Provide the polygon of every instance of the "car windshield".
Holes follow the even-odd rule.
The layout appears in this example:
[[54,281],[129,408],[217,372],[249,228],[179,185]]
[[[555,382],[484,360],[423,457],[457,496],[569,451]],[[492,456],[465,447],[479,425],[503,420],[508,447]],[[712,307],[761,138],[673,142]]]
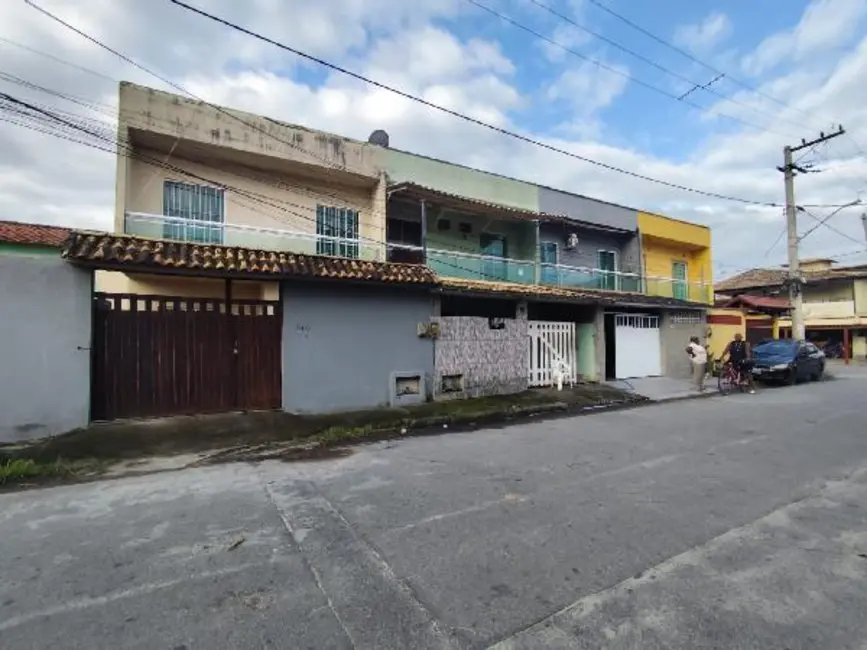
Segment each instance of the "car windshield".
[[765,341],[757,345],[754,349],[754,353],[757,355],[783,355],[792,354],[795,348],[795,344],[793,341],[783,340],[775,340],[771,341]]

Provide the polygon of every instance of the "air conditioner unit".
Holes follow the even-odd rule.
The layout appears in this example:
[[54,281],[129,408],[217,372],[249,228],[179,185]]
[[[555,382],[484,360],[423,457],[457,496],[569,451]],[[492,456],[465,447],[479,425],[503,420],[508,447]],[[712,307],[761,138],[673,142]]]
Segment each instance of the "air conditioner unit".
[[566,250],[572,250],[578,247],[578,235],[575,233],[570,233],[567,238],[566,245]]

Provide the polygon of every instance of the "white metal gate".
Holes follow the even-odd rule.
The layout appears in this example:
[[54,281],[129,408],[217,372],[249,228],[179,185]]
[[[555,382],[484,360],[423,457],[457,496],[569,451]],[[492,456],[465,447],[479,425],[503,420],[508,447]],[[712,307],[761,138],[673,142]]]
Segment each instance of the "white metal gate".
[[567,322],[529,321],[529,341],[530,345],[529,366],[529,386],[549,386],[555,383],[555,376],[554,371],[558,364],[562,364],[565,369],[564,381],[575,381],[577,373],[577,353],[576,324]]
[[658,316],[639,314],[615,314],[615,368],[616,378],[634,378],[661,375],[661,336]]

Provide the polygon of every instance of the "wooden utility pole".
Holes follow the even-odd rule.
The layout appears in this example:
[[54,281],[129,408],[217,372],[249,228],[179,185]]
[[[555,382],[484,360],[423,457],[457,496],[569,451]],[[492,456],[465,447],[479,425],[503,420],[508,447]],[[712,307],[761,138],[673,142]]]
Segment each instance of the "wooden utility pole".
[[792,157],[793,153],[816,145],[846,133],[841,125],[836,132],[830,134],[820,133],[820,137],[808,142],[804,140],[797,146],[787,146],[783,148],[784,166],[777,168],[784,173],[788,243],[788,281],[790,301],[792,310],[792,337],[796,340],[802,340],[806,338],[804,326],[800,268],[799,263],[797,221],[797,209],[794,196],[794,179],[796,172],[807,173],[807,169],[794,163]]

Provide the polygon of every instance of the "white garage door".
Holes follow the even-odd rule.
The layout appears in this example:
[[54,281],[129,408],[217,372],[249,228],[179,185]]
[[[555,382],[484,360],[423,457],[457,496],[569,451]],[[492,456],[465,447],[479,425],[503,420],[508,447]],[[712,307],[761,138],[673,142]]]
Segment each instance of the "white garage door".
[[661,375],[661,336],[659,326],[659,317],[639,314],[615,314],[615,364],[616,378],[634,378]]

